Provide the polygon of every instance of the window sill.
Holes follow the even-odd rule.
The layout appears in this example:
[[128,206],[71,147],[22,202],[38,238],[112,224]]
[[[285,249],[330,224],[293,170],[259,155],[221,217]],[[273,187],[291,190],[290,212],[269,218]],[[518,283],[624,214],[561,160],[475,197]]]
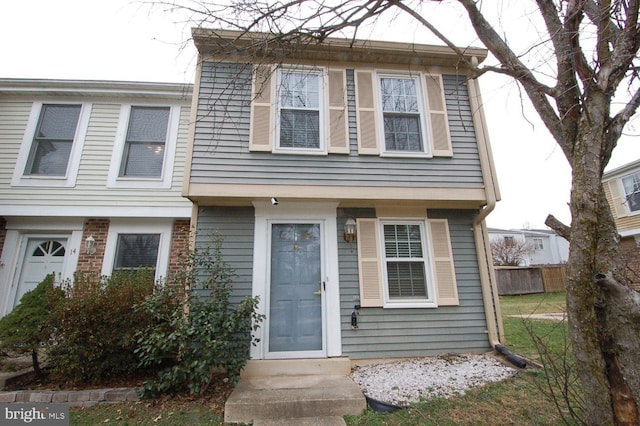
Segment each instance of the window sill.
[[75,181],[73,181],[67,177],[61,176],[62,177],[44,176],[31,176],[27,177],[26,176],[11,180],[11,187],[75,187]]
[[433,301],[385,301],[383,308],[386,309],[393,309],[408,308],[412,309],[419,308],[425,308],[429,309],[438,308],[437,302]]

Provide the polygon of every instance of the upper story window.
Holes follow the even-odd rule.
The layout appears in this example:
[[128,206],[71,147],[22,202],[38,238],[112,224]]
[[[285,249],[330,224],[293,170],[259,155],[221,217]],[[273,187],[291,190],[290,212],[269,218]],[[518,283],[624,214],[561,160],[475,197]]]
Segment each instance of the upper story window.
[[53,103],[49,104],[36,102],[33,106],[16,164],[12,184],[18,186],[74,186],[76,179],[91,108],[82,104]]
[[382,136],[383,140],[382,153],[392,155],[425,155],[431,153],[427,136],[427,120],[424,103],[424,93],[419,76],[378,74],[378,79],[380,110],[382,117]]
[[166,107],[141,107],[133,106],[131,110],[119,176],[150,177],[161,177],[164,158],[170,108]]
[[108,187],[159,188],[169,188],[171,184],[178,128],[179,113],[180,107],[146,105],[122,105],[121,112],[108,180]]
[[418,80],[414,77],[401,77],[381,76],[379,80],[381,108],[383,116],[383,121],[385,152],[409,152],[424,153],[424,129],[421,108],[418,96]]
[[31,175],[65,176],[82,105],[43,105],[38,124],[24,174]]
[[324,114],[323,89],[324,85],[323,74],[320,70],[302,69],[288,70],[280,70],[278,92],[278,129],[277,144],[274,151],[287,152],[310,152],[325,153],[325,146],[323,126]]
[[624,190],[625,194],[626,203],[630,212],[640,212],[640,172],[639,172],[632,175],[622,178],[622,183]]
[[540,238],[533,238],[533,243],[535,251],[536,250],[542,250],[544,249],[543,240]]

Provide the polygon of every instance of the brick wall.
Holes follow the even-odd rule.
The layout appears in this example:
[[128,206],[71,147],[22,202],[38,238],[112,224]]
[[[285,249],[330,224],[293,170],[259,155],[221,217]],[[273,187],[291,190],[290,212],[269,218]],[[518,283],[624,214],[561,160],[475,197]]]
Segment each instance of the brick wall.
[[0,258],[2,255],[5,241],[6,237],[6,219],[2,217],[0,217]]
[[620,245],[623,259],[627,269],[627,276],[633,288],[640,291],[640,247],[634,238],[634,237],[621,238]]
[[[107,236],[110,222],[109,219],[88,219],[85,223],[83,229],[82,243],[79,255],[77,270],[78,272],[93,273],[100,275],[102,270],[103,259],[105,251]],[[85,246],[86,239],[90,236],[93,236],[95,243],[95,254],[87,253]]]
[[171,250],[170,255],[168,276],[170,277],[178,271],[180,267],[180,259],[187,251],[189,247],[190,225],[190,219],[177,219],[173,225],[171,243]]

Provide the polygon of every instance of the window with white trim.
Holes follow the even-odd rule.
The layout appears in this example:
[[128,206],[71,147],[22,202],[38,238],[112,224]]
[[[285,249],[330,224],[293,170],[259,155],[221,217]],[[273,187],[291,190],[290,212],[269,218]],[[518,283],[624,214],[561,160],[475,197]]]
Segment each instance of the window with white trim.
[[77,176],[81,153],[88,124],[91,106],[78,103],[45,103],[35,102],[33,106],[16,163],[12,184],[16,186],[74,186]]
[[543,240],[540,238],[533,238],[534,248],[536,250],[542,250],[544,249]]
[[416,155],[424,155],[429,153],[429,142],[427,138],[427,126],[425,106],[423,101],[425,97],[420,78],[416,75],[398,75],[378,74],[378,81],[380,111],[382,118],[383,152],[387,154]]
[[426,243],[426,233],[424,221],[381,221],[381,232],[383,279],[385,283],[385,299],[387,304],[400,303],[411,304],[415,303],[424,304],[428,303],[435,304],[433,284],[429,276],[430,268],[428,254],[428,247]]
[[279,73],[277,121],[278,127],[275,151],[284,152],[313,152],[324,153],[326,149],[324,138],[324,74],[321,70],[311,69],[282,69]]
[[161,177],[165,154],[165,149],[170,111],[169,107],[132,106],[129,119],[129,124],[125,141],[125,145],[119,173],[119,177],[147,177],[156,178]]
[[173,168],[179,121],[180,107],[163,105],[130,105],[126,104],[121,107],[120,117],[108,180],[108,187],[157,188],[170,188],[173,174]]
[[639,172],[621,179],[623,188],[624,189],[626,204],[630,212],[640,212],[640,172]]
[[143,268],[150,269],[155,271],[158,260],[158,255],[160,240],[160,234],[127,234],[123,233],[118,235],[116,246],[115,257],[113,271],[128,270],[137,270]]
[[105,246],[105,253],[103,261],[102,275],[110,276],[115,272],[123,270],[134,270],[145,268],[154,270],[156,280],[166,276],[169,264],[171,238],[173,226],[173,221],[169,219],[118,219],[114,218],[111,222]]

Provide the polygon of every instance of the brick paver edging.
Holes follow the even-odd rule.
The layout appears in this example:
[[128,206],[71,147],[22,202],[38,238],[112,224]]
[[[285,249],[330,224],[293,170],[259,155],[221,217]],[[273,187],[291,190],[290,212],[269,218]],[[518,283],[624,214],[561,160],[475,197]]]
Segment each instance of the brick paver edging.
[[67,403],[71,407],[88,407],[99,404],[109,404],[134,401],[140,400],[140,389],[134,388],[109,388],[107,389],[95,389],[72,391],[39,391],[32,390],[6,391],[0,392],[0,403]]

